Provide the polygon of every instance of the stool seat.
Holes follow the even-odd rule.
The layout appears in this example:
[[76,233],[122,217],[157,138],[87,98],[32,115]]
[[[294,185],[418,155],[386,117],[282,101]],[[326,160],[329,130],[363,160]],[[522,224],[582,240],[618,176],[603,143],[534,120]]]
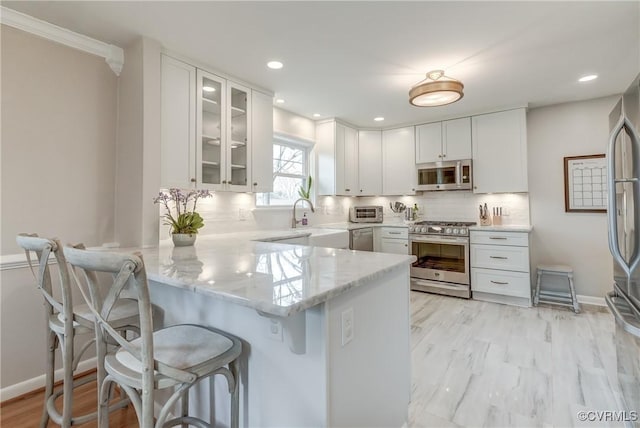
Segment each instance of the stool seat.
[[573,271],[572,267],[566,265],[554,264],[541,264],[537,266],[537,270],[540,271],[544,271],[550,273],[554,272],[561,273],[573,273]]
[[[573,279],[573,270],[571,266],[559,264],[541,264],[537,266],[537,279],[534,297],[534,306],[537,306],[539,302],[571,307],[575,313],[579,313],[580,309],[577,299]],[[567,280],[568,289],[565,291],[559,291],[545,290],[543,287],[543,279],[544,275],[564,276]]]

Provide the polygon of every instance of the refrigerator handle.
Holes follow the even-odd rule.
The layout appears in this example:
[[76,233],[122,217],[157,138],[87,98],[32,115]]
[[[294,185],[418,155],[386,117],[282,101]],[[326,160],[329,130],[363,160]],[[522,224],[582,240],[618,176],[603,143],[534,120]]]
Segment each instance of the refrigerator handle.
[[615,164],[616,140],[620,133],[625,130],[630,137],[633,148],[633,153],[640,153],[640,141],[634,129],[633,125],[626,116],[622,115],[614,128],[610,136],[607,151],[607,176],[608,208],[607,213],[609,245],[610,251],[616,261],[624,271],[629,279],[631,272],[635,269],[640,261],[640,252],[636,251],[634,259],[627,263],[620,252],[617,226],[617,214],[616,183],[623,182],[634,182],[634,186],[638,186],[638,178],[625,178],[616,180]]
[[616,296],[616,291],[605,294],[605,300],[607,305],[611,311],[617,323],[619,323],[624,330],[633,335],[640,338],[640,323],[632,316],[626,316],[622,314],[619,308],[614,301],[614,298],[623,298],[629,304],[630,308],[633,308],[624,296],[623,294]]

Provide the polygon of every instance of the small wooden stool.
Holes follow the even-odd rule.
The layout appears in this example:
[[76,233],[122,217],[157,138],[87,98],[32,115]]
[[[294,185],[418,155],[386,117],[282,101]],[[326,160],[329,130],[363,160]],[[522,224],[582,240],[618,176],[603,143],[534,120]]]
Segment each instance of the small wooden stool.
[[[570,266],[562,265],[537,265],[537,281],[534,299],[534,306],[537,306],[539,302],[572,307],[575,313],[579,313],[580,309],[579,304],[576,297],[573,279],[573,270]],[[541,286],[542,278],[544,274],[549,275],[564,276],[568,281],[568,292],[541,290]]]

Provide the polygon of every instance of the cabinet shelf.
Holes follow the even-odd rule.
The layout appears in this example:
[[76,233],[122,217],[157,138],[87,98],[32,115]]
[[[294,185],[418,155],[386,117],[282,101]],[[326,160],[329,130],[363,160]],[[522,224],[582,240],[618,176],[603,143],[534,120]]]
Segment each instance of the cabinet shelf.
[[208,99],[203,97],[202,100],[202,107],[204,111],[208,113],[212,113],[218,115],[220,114],[220,106],[218,102],[218,101]]
[[203,166],[212,167],[219,167],[220,165],[220,163],[219,162],[207,161],[203,161],[201,162]]
[[203,134],[202,137],[202,141],[208,144],[213,145],[219,146],[220,144],[220,137],[215,137],[208,135]]
[[246,144],[246,142],[233,140],[231,142],[231,147],[232,149],[237,148],[244,147]]
[[237,117],[246,114],[246,110],[241,108],[232,106],[231,108],[232,116],[233,117]]
[[232,169],[246,169],[246,165],[234,164],[231,165]]

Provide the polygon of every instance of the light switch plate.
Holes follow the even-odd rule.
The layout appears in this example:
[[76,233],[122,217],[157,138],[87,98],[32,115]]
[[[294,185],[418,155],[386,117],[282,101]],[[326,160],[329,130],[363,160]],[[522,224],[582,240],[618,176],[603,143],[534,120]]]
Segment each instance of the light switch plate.
[[273,340],[282,342],[283,340],[282,324],[279,320],[269,319],[269,335],[268,333],[269,338]]

